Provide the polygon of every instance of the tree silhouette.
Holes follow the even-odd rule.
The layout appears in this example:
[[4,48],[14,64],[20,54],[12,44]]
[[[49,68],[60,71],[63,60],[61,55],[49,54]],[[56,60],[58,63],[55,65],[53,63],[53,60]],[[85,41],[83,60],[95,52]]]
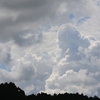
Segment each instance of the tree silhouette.
[[24,91],[19,88],[20,87],[17,88],[14,83],[10,82],[8,85],[8,83],[2,84],[0,86],[0,100],[3,100],[1,99],[6,100],[12,100],[25,99],[25,95]]
[[75,94],[71,93],[57,94],[52,95],[45,93],[42,92],[37,94],[37,95],[32,94],[27,96],[25,94],[23,90],[18,87],[15,87],[17,86],[13,83],[12,82],[8,83],[0,84],[0,100],[100,100],[97,96],[91,97],[89,97],[85,95],[77,93]]

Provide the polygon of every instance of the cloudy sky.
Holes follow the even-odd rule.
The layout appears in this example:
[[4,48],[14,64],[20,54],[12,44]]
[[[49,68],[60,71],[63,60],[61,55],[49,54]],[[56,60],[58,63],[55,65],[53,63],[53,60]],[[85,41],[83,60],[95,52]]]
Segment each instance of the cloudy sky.
[[100,97],[100,0],[0,0],[0,83],[9,82],[15,82],[16,85],[20,87],[24,90],[26,94],[37,93],[43,91],[50,94],[57,93],[65,93],[63,92],[75,93],[77,92],[87,94],[85,95],[91,96],[96,95]]

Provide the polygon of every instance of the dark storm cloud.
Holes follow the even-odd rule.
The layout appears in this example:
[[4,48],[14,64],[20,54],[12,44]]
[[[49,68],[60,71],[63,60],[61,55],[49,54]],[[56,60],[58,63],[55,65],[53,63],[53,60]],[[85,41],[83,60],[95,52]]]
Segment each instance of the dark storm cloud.
[[55,1],[51,0],[52,1],[48,0],[27,0],[29,1],[25,0],[16,0],[18,1],[14,0],[3,0],[1,1],[2,5],[3,6],[9,9],[18,10],[23,9],[28,10],[26,9],[31,9],[35,8],[33,9],[40,8],[41,6],[48,5],[46,4],[50,5],[50,3],[56,1],[54,0]]
[[18,21],[19,23],[21,19],[21,22],[26,21],[24,22],[29,21],[35,21],[43,16],[44,17],[50,13],[52,13],[50,11],[52,10],[51,5],[53,5],[53,2],[51,2],[47,0],[27,0],[29,1],[25,0],[16,0],[18,1],[12,0],[7,0],[9,1],[6,0],[2,2],[1,1],[1,6],[5,9],[16,12],[19,12],[19,16],[17,20],[16,19],[16,23]]
[[[60,2],[58,3],[54,2],[57,0],[49,1],[51,0],[27,0],[29,1],[25,0],[1,0],[0,3],[1,14],[0,15],[0,41],[3,42],[13,39],[15,42],[17,37],[19,41],[23,41],[25,39],[20,38],[20,34],[23,34],[25,32],[26,35],[26,32],[31,32],[29,31],[33,32],[33,36],[35,36],[33,31],[39,29],[37,30],[41,30],[43,23],[44,25],[49,18],[49,20],[53,19],[57,12],[56,12],[58,7],[59,9]],[[19,43],[18,43],[19,45],[21,44]]]

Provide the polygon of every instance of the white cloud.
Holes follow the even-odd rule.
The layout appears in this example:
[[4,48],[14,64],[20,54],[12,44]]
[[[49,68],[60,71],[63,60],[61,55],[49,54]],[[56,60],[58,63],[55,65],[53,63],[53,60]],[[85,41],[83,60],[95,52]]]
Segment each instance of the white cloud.
[[52,74],[51,75],[46,81],[46,92],[53,93],[56,91],[58,94],[61,90],[61,92],[69,91],[67,92],[76,92],[83,93],[89,95],[98,95],[99,97],[99,92],[98,90],[100,87],[99,81],[97,77],[98,77],[100,73],[99,72],[100,68],[99,67],[100,58],[99,53],[99,47],[100,41],[94,39],[90,37],[91,38],[83,36],[77,30],[77,29],[70,25],[64,25],[62,28],[62,25],[58,33],[58,40],[59,40],[58,44],[60,48],[63,51],[60,51],[61,53],[60,59],[54,69]]

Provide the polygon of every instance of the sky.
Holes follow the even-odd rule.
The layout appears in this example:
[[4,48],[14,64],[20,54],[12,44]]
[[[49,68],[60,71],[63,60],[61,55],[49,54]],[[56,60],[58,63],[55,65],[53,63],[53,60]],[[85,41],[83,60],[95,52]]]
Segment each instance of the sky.
[[75,92],[86,94],[84,95],[92,96],[96,95],[100,97],[100,0],[0,0],[0,83],[9,82],[14,82],[18,86],[24,90],[27,95],[34,93],[45,92],[50,94],[57,93],[66,93],[64,92],[73,93],[77,93]]

